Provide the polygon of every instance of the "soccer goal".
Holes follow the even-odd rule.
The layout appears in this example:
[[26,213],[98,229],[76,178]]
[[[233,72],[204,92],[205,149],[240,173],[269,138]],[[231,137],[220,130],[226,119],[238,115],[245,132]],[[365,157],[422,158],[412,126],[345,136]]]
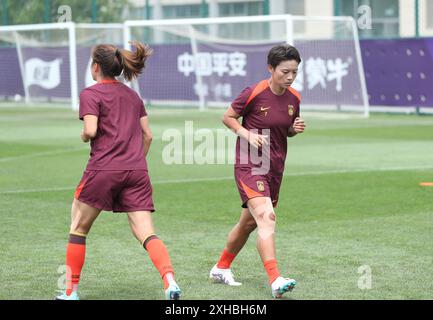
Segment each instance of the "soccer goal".
[[341,112],[349,112],[365,116],[369,115],[369,107],[356,24],[352,17],[314,17],[283,15],[265,16],[232,17],[193,19],[126,21],[124,25],[124,45],[128,49],[130,40],[137,40],[150,44],[154,50],[154,55],[150,57],[145,72],[134,86],[139,92],[148,105],[189,107],[193,106],[201,109],[225,106],[244,88],[269,76],[266,66],[266,54],[274,44],[288,43],[297,47],[301,54],[302,61],[297,79],[293,85],[302,95],[302,110]]
[[2,59],[0,59],[0,72],[3,76],[0,80],[0,102],[24,104],[31,106],[62,107],[77,109],[79,92],[86,87],[94,83],[90,73],[91,49],[95,44],[104,43],[111,43],[123,47],[123,24],[77,24],[70,22],[61,23],[26,25],[0,26],[0,50]]
[[74,23],[64,23],[0,26],[0,51],[2,52],[0,62],[0,73],[3,75],[0,80],[0,100],[29,104],[48,103],[77,105],[78,90],[76,76],[75,31]]

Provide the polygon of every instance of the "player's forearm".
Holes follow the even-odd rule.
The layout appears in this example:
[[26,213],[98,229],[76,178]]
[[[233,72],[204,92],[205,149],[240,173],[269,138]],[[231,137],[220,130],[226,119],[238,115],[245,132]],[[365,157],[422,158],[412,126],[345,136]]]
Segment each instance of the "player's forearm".
[[240,136],[248,140],[249,132],[248,130],[243,127],[240,123],[238,119],[225,115],[224,115],[223,119],[223,123],[230,129],[235,133]]
[[144,153],[145,157],[146,157],[150,148],[151,143],[153,138],[151,137],[153,136],[148,136],[144,135],[143,137],[143,141]]
[[81,138],[83,142],[87,142],[96,137],[98,128],[98,117],[94,115],[89,114],[85,114],[83,118],[83,129],[81,134]]

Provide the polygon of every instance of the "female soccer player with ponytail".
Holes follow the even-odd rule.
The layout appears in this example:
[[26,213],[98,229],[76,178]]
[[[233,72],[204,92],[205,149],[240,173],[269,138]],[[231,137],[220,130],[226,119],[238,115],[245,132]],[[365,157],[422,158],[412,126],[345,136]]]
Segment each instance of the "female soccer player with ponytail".
[[70,234],[66,252],[66,291],[56,298],[62,300],[78,300],[78,285],[85,258],[86,238],[94,221],[102,210],[117,212],[126,212],[132,232],[147,252],[162,278],[167,299],[179,299],[181,292],[174,279],[174,273],[168,252],[164,244],[154,233],[151,214],[154,210],[152,198],[152,190],[145,158],[148,152],[152,140],[152,136],[143,102],[137,93],[124,84],[115,79],[122,74],[128,82],[135,78],[144,70],[146,60],[153,50],[139,42],[132,42],[136,48],[135,52],[117,48],[112,45],[98,45],[93,49],[91,71],[96,84],[83,90],[80,95],[79,118],[85,122],[81,137],[84,143],[90,141],[91,147],[90,158],[82,178],[76,190],[72,205]]

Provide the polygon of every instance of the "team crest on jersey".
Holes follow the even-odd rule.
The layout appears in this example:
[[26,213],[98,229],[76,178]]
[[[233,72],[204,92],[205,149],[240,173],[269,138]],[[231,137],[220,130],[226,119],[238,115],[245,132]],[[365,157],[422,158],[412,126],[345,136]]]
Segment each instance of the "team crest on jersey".
[[294,109],[293,105],[288,105],[288,114],[289,116],[293,116],[294,112]]
[[265,189],[263,181],[257,181],[256,184],[257,182],[257,187],[260,192],[263,192]]

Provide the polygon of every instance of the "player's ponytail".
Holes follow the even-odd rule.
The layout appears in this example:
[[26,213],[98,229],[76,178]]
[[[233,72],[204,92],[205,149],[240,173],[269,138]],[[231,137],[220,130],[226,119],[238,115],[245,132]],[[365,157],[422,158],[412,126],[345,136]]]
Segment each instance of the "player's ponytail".
[[147,45],[145,45],[136,41],[129,42],[136,48],[135,52],[130,51],[125,49],[116,49],[116,55],[120,62],[123,69],[123,74],[125,78],[129,81],[137,77],[141,73],[145,66],[145,62],[147,58],[151,55],[153,50]]
[[118,48],[112,45],[104,44],[96,46],[93,51],[92,56],[93,62],[99,64],[103,75],[107,77],[113,78],[121,75],[123,70],[123,75],[126,80],[130,81],[138,76],[144,68],[146,59],[152,54],[152,49],[148,46],[132,40],[131,44],[136,48],[135,52]]

